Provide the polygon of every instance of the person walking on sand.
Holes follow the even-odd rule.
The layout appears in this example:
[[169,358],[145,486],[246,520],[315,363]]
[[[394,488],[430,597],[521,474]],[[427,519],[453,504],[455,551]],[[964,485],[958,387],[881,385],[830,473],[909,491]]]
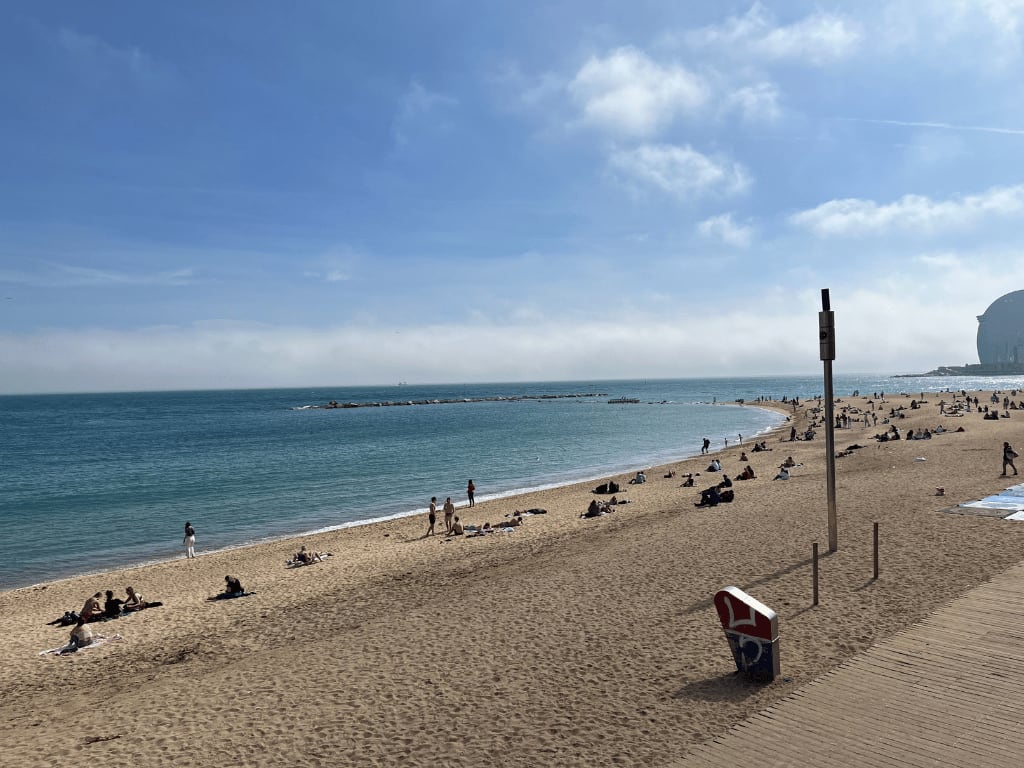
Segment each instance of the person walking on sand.
[[427,533],[424,535],[432,535],[435,533],[434,529],[436,521],[436,497],[432,497],[430,502],[428,516],[428,522],[429,524]]
[[1013,460],[1019,456],[1019,455],[1012,447],[1009,442],[1004,442],[1003,447],[1002,472],[1002,476],[1007,476],[1007,467],[1013,468],[1013,474],[1017,475],[1018,473]]
[[472,479],[469,478],[467,488],[468,506],[471,507],[475,506],[474,493],[475,495],[475,486]]
[[194,547],[195,543],[195,531],[190,522],[186,522],[184,530],[184,537],[183,541],[186,551],[186,557],[187,559],[195,557]]
[[704,437],[702,446],[701,455],[709,453],[710,441],[707,437]]
[[453,520],[455,508],[450,497],[447,497],[443,506],[446,534],[451,534],[453,525]]

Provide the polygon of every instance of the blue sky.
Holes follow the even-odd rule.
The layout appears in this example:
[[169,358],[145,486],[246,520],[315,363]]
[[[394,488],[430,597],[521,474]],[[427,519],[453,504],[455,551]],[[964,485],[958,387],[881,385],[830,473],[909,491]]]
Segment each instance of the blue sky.
[[410,2],[344,3],[307,0],[300,4],[250,1],[185,4],[5,3],[0,53],[0,393],[814,373],[821,370],[816,339],[821,288],[830,288],[837,327],[837,372],[909,372],[976,361],[976,317],[1005,292],[1024,288],[1024,0],[861,0],[857,2]]

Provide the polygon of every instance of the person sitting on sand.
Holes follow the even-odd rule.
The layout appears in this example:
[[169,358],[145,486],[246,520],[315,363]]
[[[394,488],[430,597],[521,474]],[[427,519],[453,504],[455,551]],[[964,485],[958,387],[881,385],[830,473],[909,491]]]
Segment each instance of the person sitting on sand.
[[141,595],[137,594],[132,586],[127,586],[126,591],[128,598],[123,604],[123,610],[126,612],[136,611],[144,609],[148,604],[142,599]]
[[782,467],[777,475],[772,480],[786,480],[790,479],[790,473],[786,467]]
[[[743,462],[747,462],[748,458],[745,452],[746,451],[741,451],[741,454],[739,458],[739,461]],[[755,446],[756,448],[756,443]]]
[[225,599],[237,598],[249,595],[255,593],[246,592],[240,581],[237,577],[227,575],[225,578],[225,587],[223,591],[206,599],[209,601],[217,601]]
[[644,471],[637,471],[636,476],[629,481],[630,484],[641,484],[646,482],[646,477]]
[[94,637],[84,618],[80,618],[70,635],[67,652],[72,652],[78,649],[92,644]]
[[87,622],[103,617],[104,613],[100,600],[103,596],[103,592],[99,592],[87,599],[80,614],[81,619]]
[[755,475],[752,467],[748,464],[740,474],[735,478],[738,480],[747,480],[754,479]]
[[796,463],[795,462],[792,456],[788,456],[784,462],[779,466],[785,468],[794,467]]
[[694,487],[694,478],[692,474],[689,474],[684,482],[679,487]]
[[582,513],[582,517],[589,518],[599,516],[605,513],[606,507],[594,499],[590,503],[586,512]]
[[712,472],[716,472],[721,471],[721,464],[717,459],[713,459],[711,463],[705,471]]
[[721,497],[717,486],[711,486],[711,487],[701,492],[701,498],[700,502],[695,504],[695,507],[716,506],[720,503]]
[[122,611],[122,606],[124,602],[120,598],[115,598],[112,590],[107,590],[105,594],[106,598],[104,605],[104,615],[106,619],[111,619],[119,617]]
[[451,535],[460,536],[464,534],[464,527],[460,521],[459,516],[455,515],[453,521],[450,533]]

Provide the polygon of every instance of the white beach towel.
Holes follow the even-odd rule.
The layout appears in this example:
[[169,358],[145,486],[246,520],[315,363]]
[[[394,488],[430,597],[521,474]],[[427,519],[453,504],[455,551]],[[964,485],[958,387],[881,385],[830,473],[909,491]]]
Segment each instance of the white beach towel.
[[[108,638],[101,635],[95,636],[89,645],[78,648],[79,651],[89,650],[96,647],[103,645],[109,642],[118,642],[123,641],[123,636],[116,634]],[[39,652],[39,656],[51,655],[55,655],[59,656],[72,651],[72,647],[70,643],[59,647]]]

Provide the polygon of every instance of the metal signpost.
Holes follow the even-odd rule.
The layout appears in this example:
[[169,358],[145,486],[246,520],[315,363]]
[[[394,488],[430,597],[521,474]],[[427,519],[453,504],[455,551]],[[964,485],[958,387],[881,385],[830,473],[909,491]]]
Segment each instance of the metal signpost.
[[822,310],[819,314],[819,331],[820,357],[824,365],[825,421],[825,429],[827,460],[827,488],[829,552],[836,552],[838,547],[837,538],[834,425],[832,362],[835,358],[834,315],[830,308],[829,289],[822,289]]

